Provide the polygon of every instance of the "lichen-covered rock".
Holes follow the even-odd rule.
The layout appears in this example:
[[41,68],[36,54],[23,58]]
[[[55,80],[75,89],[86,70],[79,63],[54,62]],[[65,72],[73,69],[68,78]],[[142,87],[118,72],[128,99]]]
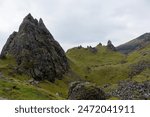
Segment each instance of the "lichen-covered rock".
[[32,77],[36,80],[42,80],[46,79],[52,82],[54,82],[56,78],[61,78],[63,74],[67,71],[69,67],[65,53],[57,41],[55,41],[53,37],[46,27],[45,26],[41,18],[40,20],[34,19],[29,13],[24,19],[22,23],[19,28],[19,31],[12,34],[11,34],[6,43],[1,53],[1,58],[3,58],[8,54],[13,56],[16,60],[18,67],[19,71],[21,71],[24,73],[26,73]]
[[71,83],[68,95],[68,99],[73,100],[102,100],[106,99],[106,95],[103,90],[98,87],[97,86],[93,84],[88,82],[83,82],[78,81]]

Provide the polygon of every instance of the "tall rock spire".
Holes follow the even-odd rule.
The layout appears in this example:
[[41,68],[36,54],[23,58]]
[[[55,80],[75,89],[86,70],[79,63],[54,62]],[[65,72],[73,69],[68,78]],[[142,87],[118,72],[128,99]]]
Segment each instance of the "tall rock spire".
[[44,24],[42,19],[38,20],[33,18],[31,14],[28,14],[23,20],[23,21],[20,26],[18,32],[14,32],[8,39],[1,53],[1,56],[7,56],[7,54],[12,55],[16,60],[18,67],[18,69],[34,78],[36,80],[48,80],[52,82],[54,82],[56,78],[61,78],[62,76],[68,69],[69,68],[66,56],[64,51],[57,41],[55,40],[48,30]]
[[116,51],[116,48],[115,47],[110,40],[108,40],[107,47],[109,49],[113,51]]

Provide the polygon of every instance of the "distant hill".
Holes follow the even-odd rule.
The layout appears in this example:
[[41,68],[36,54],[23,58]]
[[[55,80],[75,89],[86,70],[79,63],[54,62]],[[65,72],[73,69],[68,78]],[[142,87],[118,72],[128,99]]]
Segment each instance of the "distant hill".
[[121,53],[128,54],[131,52],[136,51],[134,50],[138,50],[144,47],[149,44],[150,44],[150,33],[146,33],[142,35],[137,38],[130,41],[117,47],[117,50],[121,52]]

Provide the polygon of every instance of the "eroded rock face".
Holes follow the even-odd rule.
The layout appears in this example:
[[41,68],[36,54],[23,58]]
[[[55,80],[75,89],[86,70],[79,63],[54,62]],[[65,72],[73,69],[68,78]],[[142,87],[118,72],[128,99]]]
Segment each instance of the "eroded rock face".
[[9,54],[15,57],[17,62],[18,68],[18,69],[24,73],[26,73],[32,77],[36,80],[42,80],[46,79],[52,82],[54,82],[56,78],[61,78],[62,76],[68,69],[69,68],[66,56],[64,51],[61,47],[57,41],[55,41],[53,37],[46,27],[41,18],[39,21],[31,16],[31,14],[28,14],[23,20],[22,24],[20,25],[19,30],[18,32],[13,32],[8,39],[1,53],[1,58],[5,57],[8,53]]
[[93,84],[88,82],[83,82],[78,81],[71,83],[68,95],[68,99],[73,100],[102,100],[106,99],[106,95],[103,90]]

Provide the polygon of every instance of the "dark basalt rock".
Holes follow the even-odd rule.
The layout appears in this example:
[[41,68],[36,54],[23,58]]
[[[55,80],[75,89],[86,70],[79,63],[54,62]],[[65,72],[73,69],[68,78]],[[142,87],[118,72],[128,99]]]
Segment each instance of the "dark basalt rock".
[[66,56],[64,51],[59,44],[53,37],[46,27],[41,18],[39,21],[31,16],[31,14],[28,14],[24,19],[22,23],[19,28],[19,32],[13,32],[8,39],[1,53],[1,58],[5,58],[7,54],[12,55],[16,60],[19,70],[23,72],[24,73],[26,73],[36,80],[43,80],[45,79],[54,82],[56,78],[61,78],[62,76],[68,69],[69,68]]
[[113,51],[116,51],[116,48],[115,47],[110,40],[109,40],[107,44],[107,48]]
[[102,100],[106,99],[106,95],[103,90],[93,84],[88,82],[83,82],[78,81],[71,83],[68,95],[68,99],[73,100]]

